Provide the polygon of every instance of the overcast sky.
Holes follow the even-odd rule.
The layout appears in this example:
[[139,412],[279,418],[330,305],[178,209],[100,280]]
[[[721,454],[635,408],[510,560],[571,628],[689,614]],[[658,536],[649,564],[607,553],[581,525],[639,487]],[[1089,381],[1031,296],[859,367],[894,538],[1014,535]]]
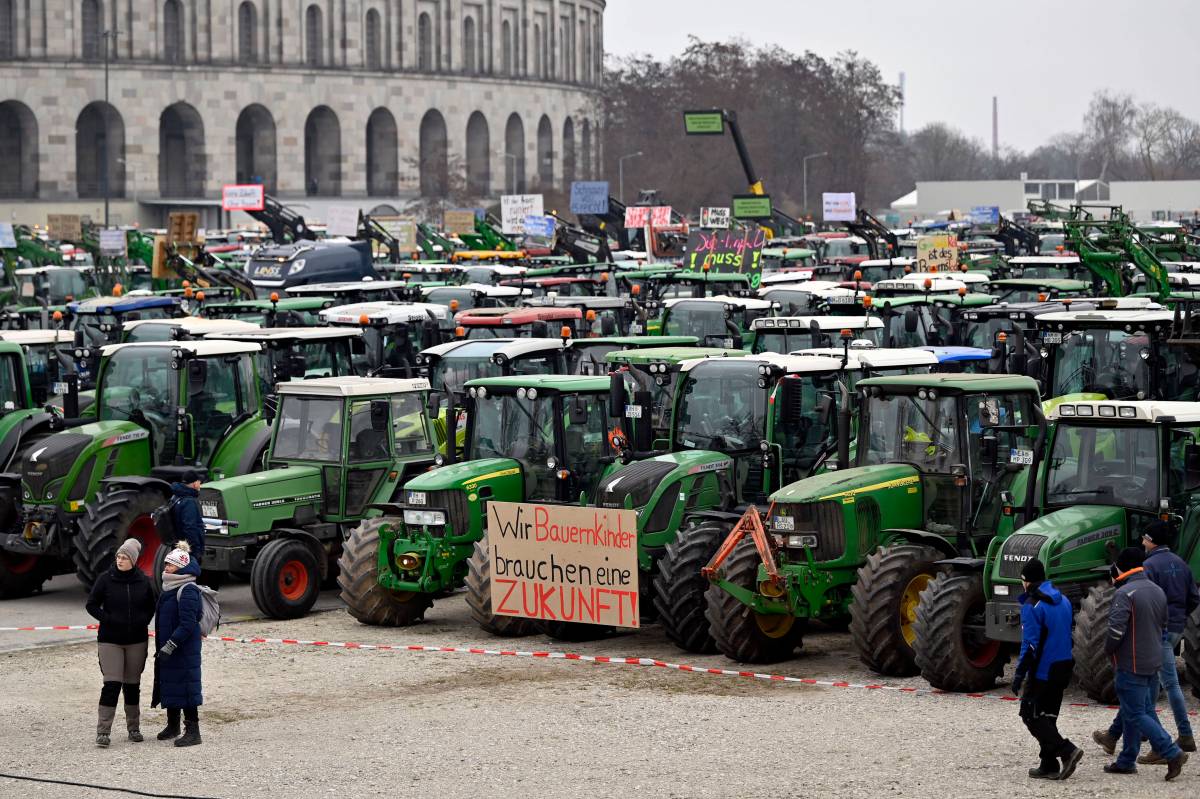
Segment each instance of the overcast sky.
[[806,0],[744,0],[734,5],[703,0],[609,0],[605,17],[605,49],[611,54],[653,53],[661,57],[681,52],[690,34],[709,41],[741,37],[757,44],[777,44],[795,52],[810,50],[826,58],[851,48],[879,66],[885,78],[895,84],[901,71],[906,72],[905,128],[910,130],[940,119],[991,145],[991,96],[999,97],[1000,144],[1030,150],[1058,132],[1078,130],[1090,96],[1100,88],[1132,93],[1138,101],[1172,106],[1194,119],[1200,119],[1200,0],[999,0],[995,2],[941,3],[865,0],[831,2]]

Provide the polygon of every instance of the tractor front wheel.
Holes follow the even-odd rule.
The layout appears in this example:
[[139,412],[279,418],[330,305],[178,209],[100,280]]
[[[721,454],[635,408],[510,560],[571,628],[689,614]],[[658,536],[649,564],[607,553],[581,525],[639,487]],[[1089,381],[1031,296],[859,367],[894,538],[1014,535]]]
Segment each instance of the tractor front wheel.
[[319,593],[320,575],[320,564],[311,549],[301,541],[283,538],[275,540],[267,544],[253,560],[250,583],[253,597],[258,608],[268,617],[278,619],[293,619],[306,615],[315,603]]
[[12,599],[25,597],[38,593],[50,575],[50,571],[47,567],[49,560],[41,555],[21,554],[0,550],[0,599]]
[[[118,546],[130,537],[140,541],[142,546],[136,567],[152,578],[159,547],[165,542],[155,522],[153,513],[168,501],[168,497],[153,488],[114,487],[100,489],[94,500],[86,505],[85,512],[79,519],[75,545],[74,560],[78,577],[86,586],[91,586],[99,576],[111,566]],[[163,514],[165,520],[170,514]]]
[[1091,588],[1082,601],[1075,622],[1073,634],[1073,652],[1075,660],[1075,673],[1080,685],[1092,700],[1108,704],[1116,704],[1113,664],[1104,647],[1109,627],[1109,615],[1115,591],[1112,585],[1096,585]]
[[658,572],[653,581],[654,605],[666,636],[681,649],[692,653],[709,654],[718,651],[706,614],[706,594],[711,584],[701,573],[701,569],[713,558],[731,528],[719,522],[707,522],[680,530],[673,541],[667,544],[664,555],[658,560]]
[[[790,614],[759,614],[716,584],[708,586],[706,594],[707,611],[706,615],[715,644],[722,653],[735,661],[747,663],[772,663],[790,658],[802,644],[804,623]],[[735,548],[723,566],[724,580],[756,592],[758,572],[761,559],[752,540],[744,539]]]
[[942,569],[935,562],[944,556],[936,549],[929,546],[901,543],[877,550],[869,556],[866,563],[860,570],[852,592],[850,633],[852,642],[862,662],[875,673],[891,676],[912,676],[918,672],[913,649],[916,617],[921,595]]
[[961,574],[943,573],[935,578],[921,596],[915,624],[914,650],[916,663],[923,677],[935,688],[948,691],[975,692],[991,688],[1002,673],[1011,653],[1010,647],[999,641],[988,639],[985,634],[986,606],[982,574]]
[[538,629],[536,621],[529,618],[494,613],[492,605],[492,574],[486,533],[482,540],[474,544],[473,552],[468,561],[468,573],[465,580],[467,592],[466,598],[472,619],[485,631],[498,636],[523,636],[535,633]]
[[368,625],[409,626],[421,620],[425,611],[433,604],[432,596],[426,593],[393,591],[379,584],[378,565],[381,527],[400,525],[400,519],[385,517],[366,519],[353,530],[345,543],[338,563],[339,571],[337,582],[341,589],[341,598],[346,604],[350,615],[360,622]]

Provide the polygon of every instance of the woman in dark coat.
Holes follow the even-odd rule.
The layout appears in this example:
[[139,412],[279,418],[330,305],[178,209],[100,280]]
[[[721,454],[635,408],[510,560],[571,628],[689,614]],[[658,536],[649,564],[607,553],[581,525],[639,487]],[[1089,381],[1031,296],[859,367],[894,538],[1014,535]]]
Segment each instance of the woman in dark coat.
[[[168,725],[156,736],[160,740],[175,739],[175,746],[189,746],[201,743],[198,720],[198,707],[202,704],[201,659],[202,640],[199,623],[202,613],[202,597],[196,579],[200,573],[199,564],[190,557],[187,542],[179,542],[165,559],[162,593],[159,598],[155,623],[156,637],[155,679],[151,707],[162,706],[167,709]],[[180,738],[180,718],[182,712],[185,731]]]

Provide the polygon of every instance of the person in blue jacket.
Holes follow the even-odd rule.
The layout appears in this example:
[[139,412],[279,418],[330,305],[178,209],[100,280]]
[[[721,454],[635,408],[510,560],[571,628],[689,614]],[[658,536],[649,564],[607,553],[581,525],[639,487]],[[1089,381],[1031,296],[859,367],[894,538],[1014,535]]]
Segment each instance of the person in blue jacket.
[[198,490],[201,485],[201,481],[196,471],[188,470],[179,482],[172,484],[172,500],[170,504],[170,512],[175,534],[178,540],[189,543],[191,559],[199,563],[203,559],[205,540],[205,531],[198,501]]
[[1060,734],[1057,723],[1065,689],[1071,680],[1074,664],[1072,649],[1072,605],[1046,578],[1045,565],[1035,557],[1026,563],[1021,574],[1024,590],[1021,596],[1022,643],[1012,685],[1013,693],[1021,697],[1020,714],[1025,726],[1040,745],[1040,765],[1028,771],[1030,778],[1062,780],[1072,776],[1084,752]]
[[[198,707],[203,703],[201,669],[201,634],[202,598],[196,580],[200,573],[199,564],[190,557],[188,544],[180,541],[166,557],[162,579],[163,587],[157,606],[155,625],[155,673],[151,707],[161,706],[167,709],[168,724],[157,736],[158,740],[175,739],[174,746],[191,746],[201,743],[198,719]],[[185,731],[180,738],[180,718],[182,712]]]

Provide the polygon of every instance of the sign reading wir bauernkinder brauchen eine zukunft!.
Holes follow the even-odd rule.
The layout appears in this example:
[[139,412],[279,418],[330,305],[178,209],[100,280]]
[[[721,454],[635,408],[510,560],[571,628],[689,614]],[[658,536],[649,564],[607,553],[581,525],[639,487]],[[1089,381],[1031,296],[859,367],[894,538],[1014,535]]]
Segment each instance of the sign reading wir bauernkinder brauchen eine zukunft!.
[[639,627],[639,601],[635,511],[575,506],[493,501],[488,503],[488,546],[492,572],[491,591],[492,610],[494,614],[547,620],[635,628]]

